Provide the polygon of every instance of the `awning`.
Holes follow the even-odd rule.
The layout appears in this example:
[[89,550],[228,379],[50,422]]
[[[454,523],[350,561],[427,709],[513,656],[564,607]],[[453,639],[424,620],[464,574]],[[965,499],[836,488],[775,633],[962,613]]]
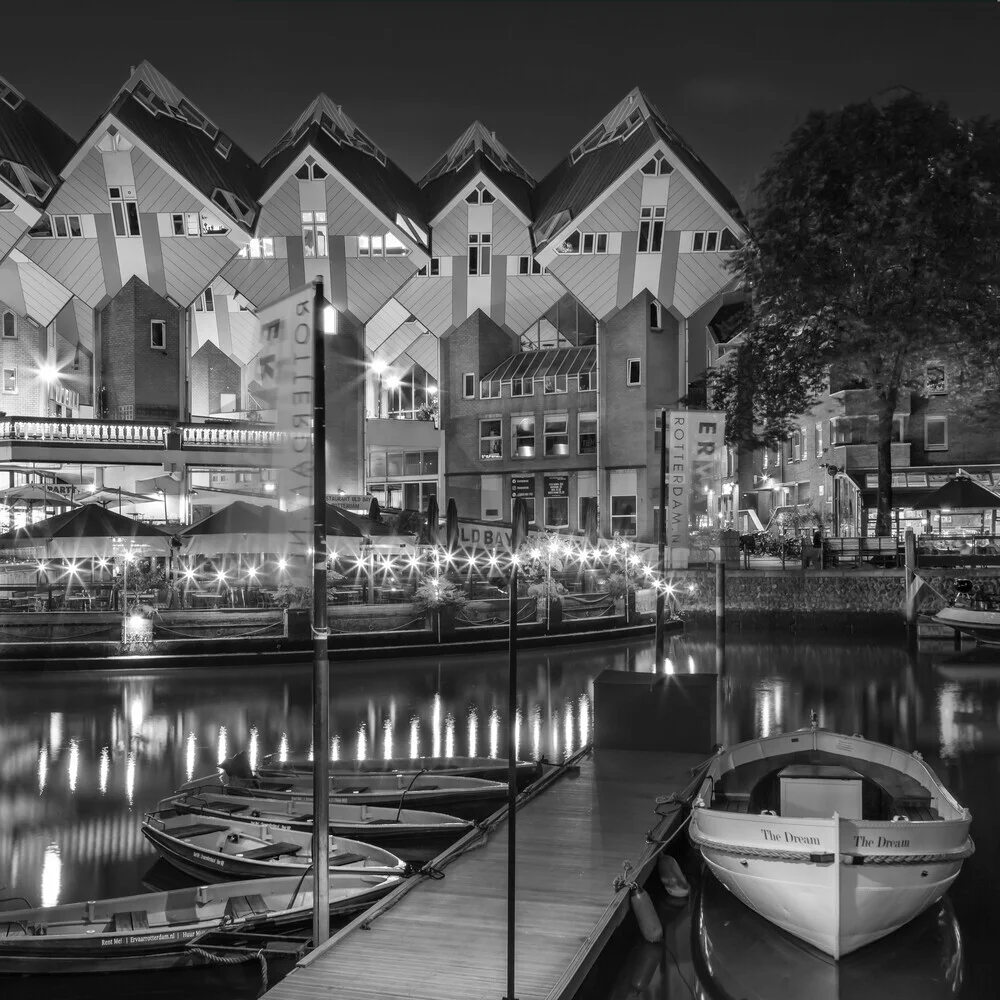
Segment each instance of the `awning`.
[[[893,507],[913,507],[912,501],[919,501],[957,476],[966,476],[983,487],[996,491],[1000,488],[1000,466],[989,465],[969,466],[946,465],[942,466],[923,466],[892,469]],[[863,502],[870,507],[876,506],[878,478],[876,471],[850,472],[850,477],[860,490]]]
[[597,358],[595,346],[521,352],[506,359],[491,371],[482,377],[482,381],[508,381],[512,379],[537,378],[544,378],[548,376],[568,376],[595,372]]

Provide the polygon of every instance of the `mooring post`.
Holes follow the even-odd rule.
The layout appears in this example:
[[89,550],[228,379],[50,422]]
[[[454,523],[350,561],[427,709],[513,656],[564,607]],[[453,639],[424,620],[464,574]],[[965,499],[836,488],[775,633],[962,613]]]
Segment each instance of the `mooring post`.
[[915,536],[912,528],[907,528],[904,537],[904,614],[908,640],[912,644],[916,644],[917,634],[917,609],[918,605],[916,579],[916,551]]
[[726,569],[724,561],[720,560],[716,564],[716,630],[717,642],[724,642],[725,630],[726,579]]

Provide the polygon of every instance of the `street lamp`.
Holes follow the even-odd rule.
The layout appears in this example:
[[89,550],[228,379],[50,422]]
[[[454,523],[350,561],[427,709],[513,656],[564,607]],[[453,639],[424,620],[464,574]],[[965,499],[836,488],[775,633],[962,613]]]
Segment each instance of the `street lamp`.
[[377,417],[382,418],[382,384],[383,376],[389,366],[384,359],[376,358],[371,363],[371,368],[373,372],[377,377]]

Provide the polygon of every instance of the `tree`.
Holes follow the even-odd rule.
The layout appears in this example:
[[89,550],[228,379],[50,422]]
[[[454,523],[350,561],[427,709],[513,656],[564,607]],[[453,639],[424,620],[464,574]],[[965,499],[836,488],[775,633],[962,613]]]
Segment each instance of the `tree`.
[[1000,242],[1000,124],[984,118],[970,123],[952,116],[947,108],[909,92],[891,99],[850,105],[833,112],[813,111],[792,134],[760,181],[747,242],[732,255],[731,267],[749,290],[752,308],[740,334],[740,345],[712,375],[715,404],[727,410],[730,439],[738,444],[772,444],[786,437],[793,420],[818,402],[832,368],[848,384],[866,387],[873,397],[878,461],[877,534],[891,533],[891,443],[893,418],[902,390],[922,387],[924,360],[944,354],[978,370],[980,360],[997,356]]

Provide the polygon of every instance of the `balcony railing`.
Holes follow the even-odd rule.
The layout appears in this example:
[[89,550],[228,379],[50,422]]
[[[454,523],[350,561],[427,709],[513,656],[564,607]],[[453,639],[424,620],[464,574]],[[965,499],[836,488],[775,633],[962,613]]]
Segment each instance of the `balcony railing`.
[[282,432],[271,429],[202,424],[174,424],[158,422],[99,421],[35,418],[0,418],[0,441],[20,441],[38,443],[119,446],[154,448],[209,449],[269,449],[279,447],[284,437]]

